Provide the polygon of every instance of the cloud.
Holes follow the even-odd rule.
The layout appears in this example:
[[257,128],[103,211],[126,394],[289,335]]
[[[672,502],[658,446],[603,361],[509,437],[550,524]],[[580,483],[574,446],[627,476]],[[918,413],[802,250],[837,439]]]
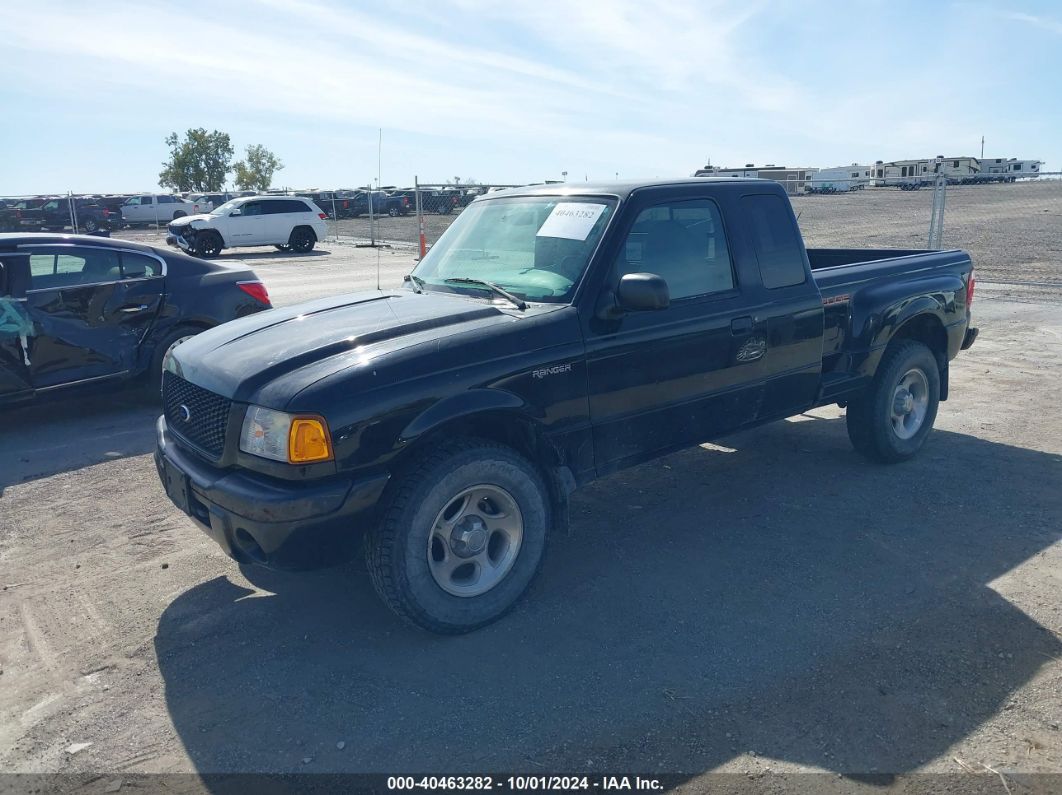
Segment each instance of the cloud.
[[1050,18],[1019,12],[1013,12],[1000,15],[1004,18],[1032,25],[1043,30],[1056,34],[1062,35],[1062,22]]

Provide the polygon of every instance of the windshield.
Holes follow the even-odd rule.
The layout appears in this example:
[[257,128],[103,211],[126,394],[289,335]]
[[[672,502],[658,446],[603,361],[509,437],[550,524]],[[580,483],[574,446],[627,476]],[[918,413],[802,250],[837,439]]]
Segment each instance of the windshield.
[[413,272],[424,289],[459,292],[480,292],[482,288],[448,280],[467,279],[491,282],[525,300],[545,302],[568,302],[615,208],[616,200],[596,197],[535,197],[524,196],[475,202],[467,207],[429,251]]
[[226,214],[237,207],[243,202],[235,199],[227,202],[213,209],[210,213],[210,215],[218,216]]

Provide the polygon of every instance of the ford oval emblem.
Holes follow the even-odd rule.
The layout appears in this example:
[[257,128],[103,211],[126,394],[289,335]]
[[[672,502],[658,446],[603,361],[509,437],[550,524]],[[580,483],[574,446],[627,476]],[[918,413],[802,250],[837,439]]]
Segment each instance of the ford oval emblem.
[[181,404],[178,408],[179,415],[181,420],[186,423],[191,420],[191,412],[187,405]]

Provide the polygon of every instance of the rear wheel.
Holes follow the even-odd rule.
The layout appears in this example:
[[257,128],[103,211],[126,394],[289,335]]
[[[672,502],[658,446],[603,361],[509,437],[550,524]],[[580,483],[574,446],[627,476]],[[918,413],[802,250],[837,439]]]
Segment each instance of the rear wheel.
[[159,399],[164,365],[166,354],[203,330],[199,328],[188,326],[180,326],[168,332],[159,340],[152,357],[145,384],[145,392],[155,399]]
[[99,225],[96,219],[90,217],[85,220],[84,224],[84,228],[87,233],[93,234],[99,230]]
[[545,484],[535,467],[512,449],[492,442],[468,439],[441,446],[417,462],[397,479],[378,526],[366,536],[367,565],[375,588],[385,603],[404,620],[436,633],[462,634],[493,622],[510,610],[524,593],[540,567],[547,539],[550,513]]
[[940,374],[936,358],[927,346],[917,341],[903,340],[895,343],[887,349],[874,380],[865,395],[848,402],[846,421],[849,437],[855,449],[872,460],[893,463],[909,459],[919,451],[932,428],[939,404]]
[[402,214],[398,207],[391,206],[388,211],[388,215],[391,217],[397,217]]
[[207,231],[199,233],[196,240],[195,247],[195,251],[198,256],[205,258],[211,258],[217,256],[221,251],[223,247],[223,240],[218,232]]
[[297,253],[308,253],[314,248],[316,241],[316,237],[312,230],[305,227],[299,227],[292,231],[289,242],[290,248]]

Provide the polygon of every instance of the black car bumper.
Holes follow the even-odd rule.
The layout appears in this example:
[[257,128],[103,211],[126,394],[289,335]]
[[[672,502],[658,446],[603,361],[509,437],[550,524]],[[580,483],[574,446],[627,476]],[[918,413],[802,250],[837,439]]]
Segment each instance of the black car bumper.
[[977,338],[979,331],[979,329],[975,327],[971,327],[966,330],[963,341],[961,345],[961,350],[967,350],[972,346]]
[[242,470],[220,470],[178,447],[168,430],[164,416],[157,422],[156,468],[168,496],[236,561],[281,569],[305,569],[334,565],[351,557],[389,478],[386,473],[359,479],[331,478],[324,482],[285,481]]

